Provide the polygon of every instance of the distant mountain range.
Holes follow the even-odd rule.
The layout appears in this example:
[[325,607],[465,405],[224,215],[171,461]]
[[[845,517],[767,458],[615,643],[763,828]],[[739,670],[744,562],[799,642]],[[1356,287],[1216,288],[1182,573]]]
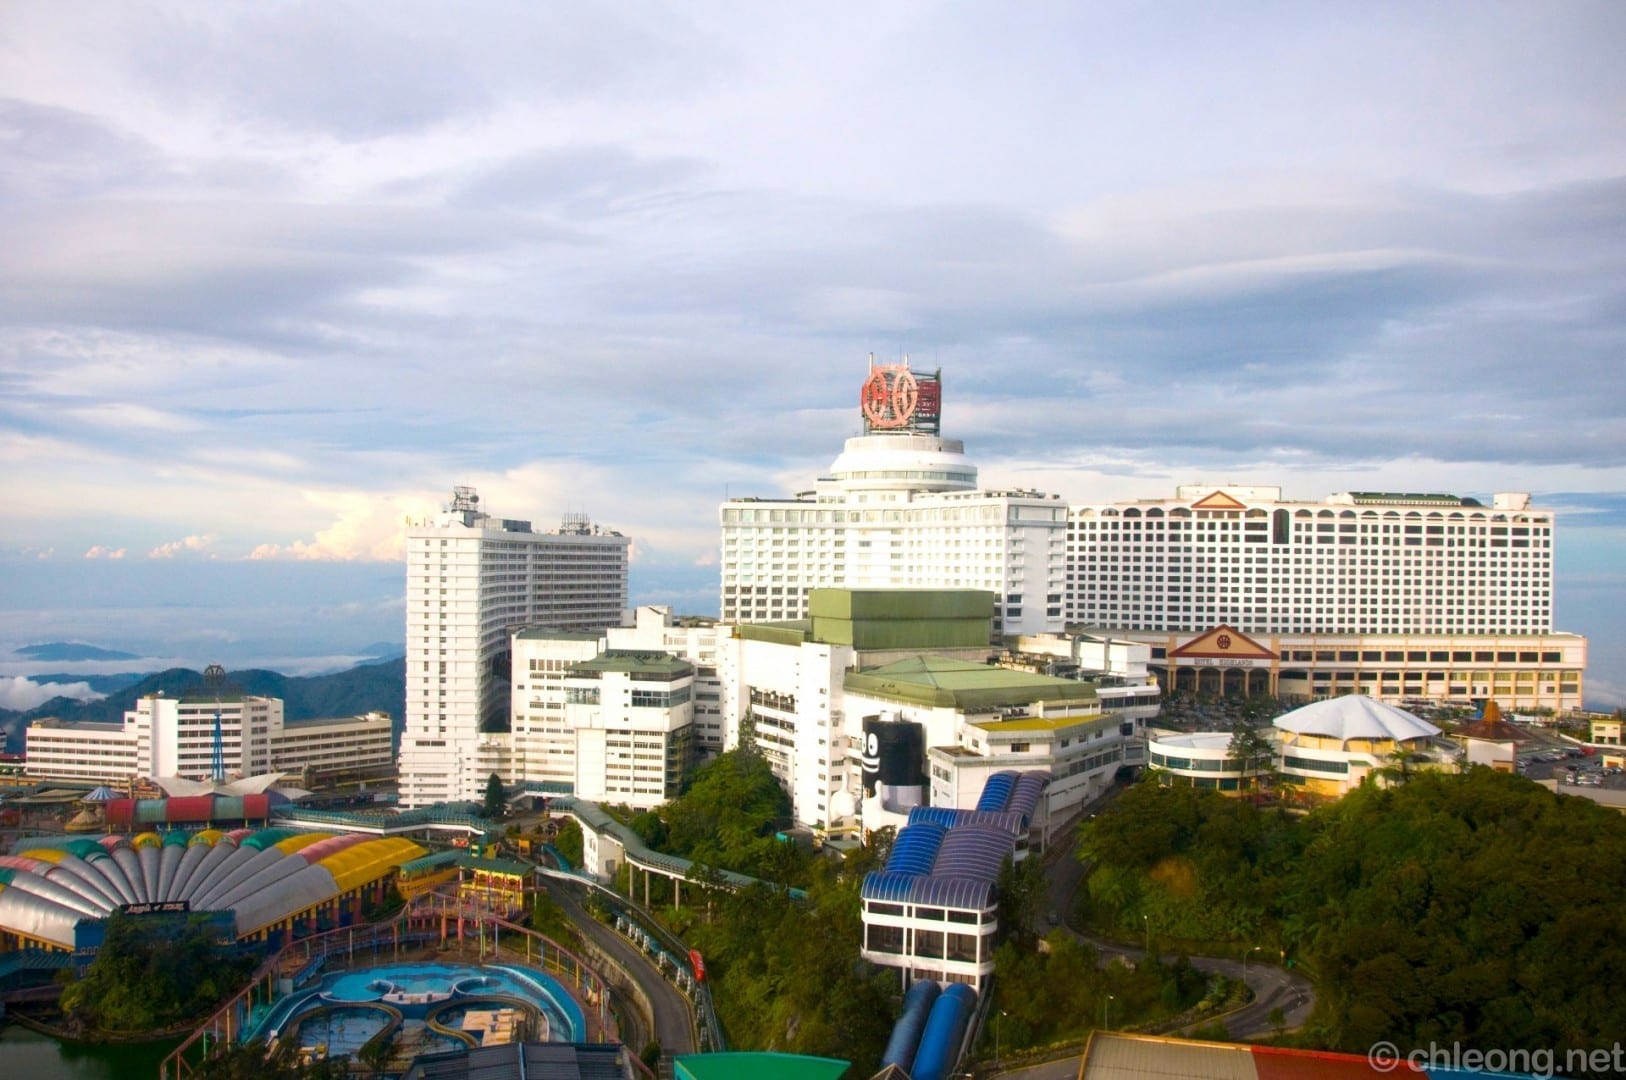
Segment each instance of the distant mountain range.
[[83,643],[52,642],[25,646],[15,650],[15,655],[30,659],[56,663],[88,661],[120,661],[141,659],[137,655],[116,650],[106,649]]
[[[354,715],[374,710],[390,713],[397,734],[402,729],[404,714],[404,657],[376,663],[363,664],[339,673],[307,677],[286,676],[273,671],[253,669],[227,673],[227,684],[232,692],[282,698],[286,721]],[[143,677],[99,700],[84,702],[58,696],[27,712],[0,709],[0,728],[6,751],[19,752],[23,749],[25,729],[33,720],[50,717],[79,722],[121,722],[125,711],[132,710],[137,699],[160,691],[171,697],[203,692],[202,673],[188,669],[176,668]]]

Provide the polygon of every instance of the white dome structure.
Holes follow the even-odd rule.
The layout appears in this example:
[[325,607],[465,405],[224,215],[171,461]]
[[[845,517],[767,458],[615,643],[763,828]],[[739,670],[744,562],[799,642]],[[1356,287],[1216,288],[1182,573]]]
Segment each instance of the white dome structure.
[[1276,728],[1293,734],[1323,737],[1346,743],[1351,740],[1387,740],[1398,742],[1429,738],[1441,734],[1441,729],[1397,707],[1362,694],[1354,694],[1325,699],[1286,713],[1273,722]]
[[853,437],[846,440],[843,452],[831,466],[830,478],[842,490],[874,490],[940,492],[975,490],[977,482],[977,469],[965,455],[963,441],[934,435],[911,433],[894,433]]
[[1414,768],[1456,769],[1460,751],[1434,740],[1440,729],[1408,712],[1365,695],[1354,694],[1318,701],[1280,716],[1273,722],[1280,742],[1280,778],[1285,782],[1300,786],[1304,794],[1316,798],[1336,798],[1373,776],[1384,778],[1390,770],[1408,771]]

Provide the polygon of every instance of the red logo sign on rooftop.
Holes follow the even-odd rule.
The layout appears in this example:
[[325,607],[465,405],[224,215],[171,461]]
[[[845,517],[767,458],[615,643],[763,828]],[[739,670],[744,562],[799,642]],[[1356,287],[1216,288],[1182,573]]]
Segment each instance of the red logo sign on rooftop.
[[901,431],[935,434],[940,432],[941,390],[940,372],[926,373],[913,372],[906,364],[873,365],[861,389],[860,404],[867,432]]

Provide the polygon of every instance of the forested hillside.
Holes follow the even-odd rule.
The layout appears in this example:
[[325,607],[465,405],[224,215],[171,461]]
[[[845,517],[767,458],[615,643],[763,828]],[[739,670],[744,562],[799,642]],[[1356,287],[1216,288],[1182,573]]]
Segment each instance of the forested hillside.
[[699,772],[686,794],[658,809],[628,816],[631,824],[653,846],[697,861],[696,876],[706,877],[705,867],[732,870],[807,889],[808,900],[794,901],[784,889],[761,885],[734,892],[712,891],[701,904],[693,888],[684,888],[684,908],[669,907],[671,887],[656,883],[656,904],[664,921],[706,956],[707,974],[731,1045],[741,1049],[771,1049],[838,1057],[865,1063],[864,1076],[879,1060],[896,1007],[897,975],[861,961],[860,881],[873,862],[863,851],[838,864],[776,837],[776,829],[789,822],[790,803],[764,759],[748,749],[723,753]]
[[1626,1027],[1626,942],[1621,938],[1621,897],[1626,894],[1626,817],[1579,798],[1559,796],[1523,778],[1478,768],[1462,776],[1422,773],[1396,789],[1363,788],[1302,818],[1191,789],[1138,785],[1083,830],[1082,855],[1093,862],[1087,919],[1126,938],[1230,944],[1234,950],[1284,951],[1317,979],[1318,1004],[1308,1042],[1361,1053],[1377,1039],[1391,1039],[1403,1051],[1432,1042],[1481,1048],[1539,1045],[1557,1050],[1610,1045]]

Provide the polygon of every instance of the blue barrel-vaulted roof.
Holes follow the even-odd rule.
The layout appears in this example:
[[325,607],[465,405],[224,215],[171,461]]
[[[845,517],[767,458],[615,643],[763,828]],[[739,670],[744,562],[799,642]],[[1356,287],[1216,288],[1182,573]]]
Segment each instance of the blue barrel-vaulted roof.
[[1018,813],[975,810],[965,810],[947,807],[917,807],[910,809],[907,825],[913,825],[921,821],[934,822],[950,829],[965,825],[982,825],[1000,828],[1017,837],[1026,830],[1027,826]]
[[1004,770],[989,775],[976,808],[979,811],[1016,813],[1021,815],[1024,829],[1029,824],[1044,789],[1051,780],[1050,773],[1042,771],[1018,772],[1014,770]]
[[947,831],[942,825],[930,821],[905,828],[896,839],[886,865],[886,870],[908,874],[925,874],[930,872]]
[[933,876],[941,876],[992,880],[996,879],[1004,860],[1012,856],[1014,849],[1013,838],[1007,832],[986,826],[967,825],[950,831],[945,837],[932,870]]
[[1021,814],[1025,822],[1030,822],[1044,788],[1050,783],[1049,773],[1029,772],[1021,775],[1016,781],[1014,789],[1005,810]]
[[986,811],[1004,811],[1018,774],[1015,770],[1005,770],[990,775],[985,782],[984,789],[975,809]]
[[976,810],[935,807],[915,807],[897,838],[884,870],[866,874],[861,892],[865,900],[918,904],[984,911],[994,907],[996,879],[1005,860],[1014,854],[1017,841],[1026,834],[1030,816],[1051,776],[1044,772],[1019,773],[1007,770],[989,776]]

